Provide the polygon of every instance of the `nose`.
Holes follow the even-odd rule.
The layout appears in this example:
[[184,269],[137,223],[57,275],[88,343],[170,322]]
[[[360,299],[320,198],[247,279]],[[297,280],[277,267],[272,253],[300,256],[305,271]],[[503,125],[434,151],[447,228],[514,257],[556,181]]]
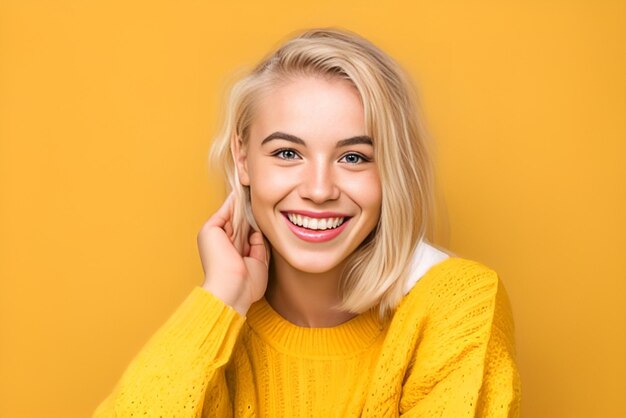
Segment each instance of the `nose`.
[[321,204],[329,200],[335,200],[339,198],[340,190],[337,184],[337,176],[331,163],[321,160],[309,163],[307,169],[303,171],[303,177],[299,188],[300,196],[304,199],[308,199],[317,204]]

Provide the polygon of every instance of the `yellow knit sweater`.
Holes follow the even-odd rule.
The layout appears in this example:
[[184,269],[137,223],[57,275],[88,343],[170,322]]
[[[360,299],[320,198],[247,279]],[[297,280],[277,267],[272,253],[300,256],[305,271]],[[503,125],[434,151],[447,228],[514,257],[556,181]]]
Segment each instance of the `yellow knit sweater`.
[[252,305],[245,317],[201,287],[195,287],[182,304],[151,338],[132,361],[111,393],[96,409],[93,417],[238,417],[251,416],[284,417],[492,417],[519,416],[520,382],[515,360],[513,324],[507,295],[496,273],[478,262],[452,257],[433,266],[405,296],[389,321],[380,324],[375,308],[333,328],[308,328],[296,326],[283,318],[263,298]]

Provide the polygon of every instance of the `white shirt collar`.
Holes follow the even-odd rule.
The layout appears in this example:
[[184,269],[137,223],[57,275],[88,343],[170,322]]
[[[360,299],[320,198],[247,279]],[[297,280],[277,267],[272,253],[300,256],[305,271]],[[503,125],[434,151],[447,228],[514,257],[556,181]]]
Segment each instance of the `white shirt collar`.
[[424,239],[418,243],[418,245],[412,257],[410,272],[404,287],[404,293],[405,295],[412,289],[415,284],[430,268],[449,257],[449,255],[429,244]]

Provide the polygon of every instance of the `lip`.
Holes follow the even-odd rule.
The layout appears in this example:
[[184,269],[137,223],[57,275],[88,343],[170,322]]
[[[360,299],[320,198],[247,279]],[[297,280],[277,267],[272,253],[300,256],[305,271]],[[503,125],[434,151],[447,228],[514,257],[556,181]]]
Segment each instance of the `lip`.
[[[297,226],[290,221],[287,216],[287,212],[283,212],[283,215],[289,229],[299,238],[305,241],[317,243],[329,241],[338,236],[345,228],[351,218],[346,218],[342,224],[338,228],[323,230],[312,230]],[[303,212],[288,212],[291,213],[297,213],[304,214]],[[336,215],[334,216],[327,216],[330,217],[337,217],[343,215]],[[324,212],[325,215],[332,212]]]
[[323,212],[315,212],[300,210],[289,210],[280,212],[285,216],[289,213],[298,214],[312,218],[336,218],[338,217],[347,218],[351,217],[349,215],[336,212],[331,212],[327,211]]

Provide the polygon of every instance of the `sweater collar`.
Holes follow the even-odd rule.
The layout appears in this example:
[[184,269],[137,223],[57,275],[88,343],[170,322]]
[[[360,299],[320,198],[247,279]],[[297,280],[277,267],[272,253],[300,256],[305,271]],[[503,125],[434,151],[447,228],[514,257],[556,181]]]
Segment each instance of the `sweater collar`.
[[370,309],[337,326],[322,328],[309,328],[296,325],[288,321],[272,308],[264,296],[251,306],[247,314],[247,322],[250,328],[263,340],[280,351],[290,354],[311,357],[330,357],[354,355],[369,348],[376,340],[384,328],[381,324],[376,307]]

